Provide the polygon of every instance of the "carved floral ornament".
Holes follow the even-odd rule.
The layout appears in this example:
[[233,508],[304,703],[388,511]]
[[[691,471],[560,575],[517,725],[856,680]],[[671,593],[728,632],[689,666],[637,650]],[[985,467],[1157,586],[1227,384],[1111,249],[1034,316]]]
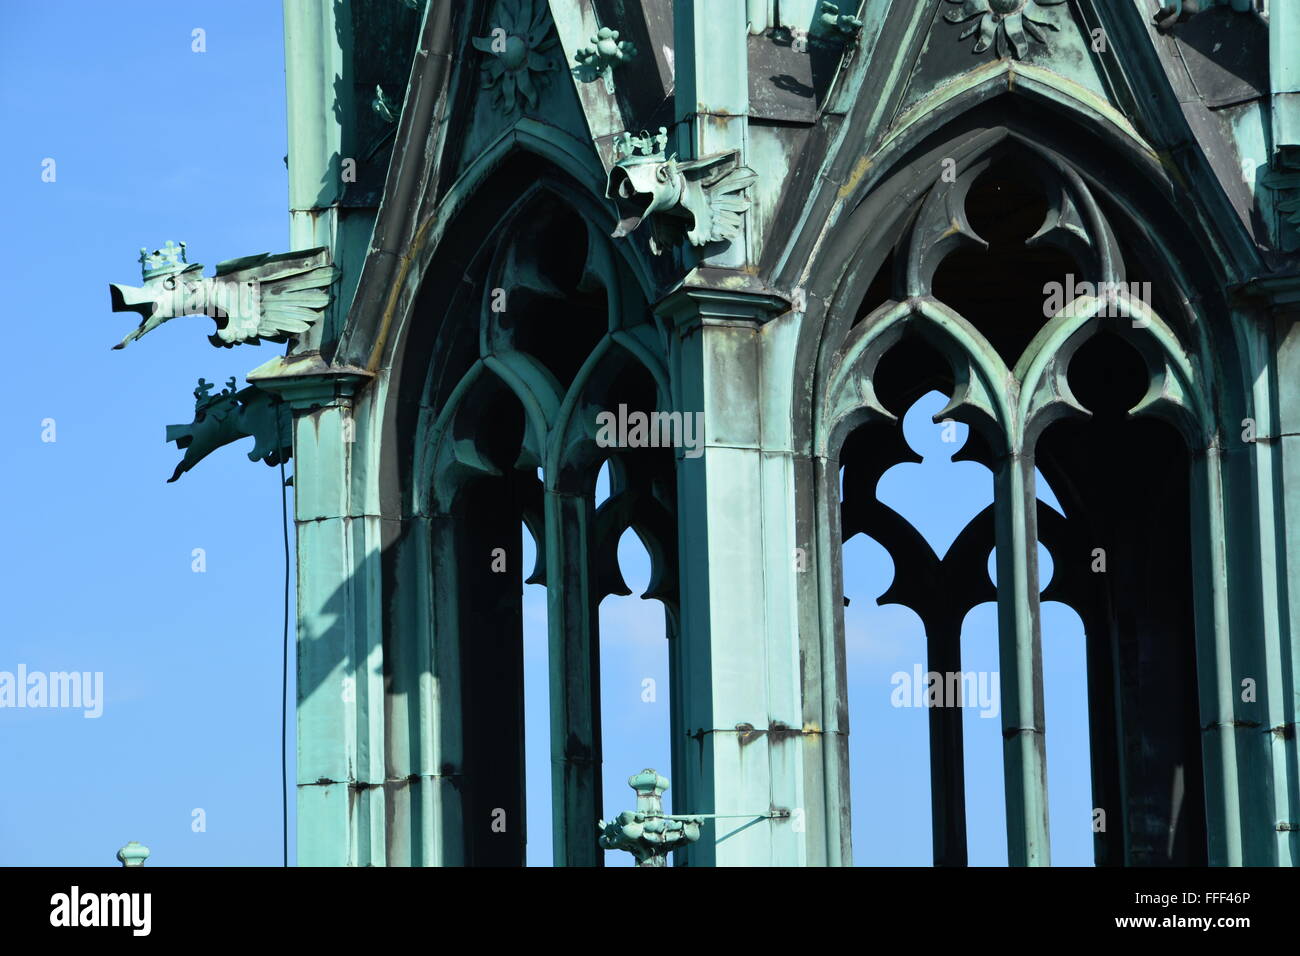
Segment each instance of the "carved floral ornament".
[[508,115],[518,111],[521,98],[527,109],[537,109],[539,92],[547,81],[549,72],[558,68],[550,52],[558,42],[552,26],[547,5],[543,0],[499,0],[488,22],[490,26],[488,36],[472,38],[473,47],[487,55],[481,67],[481,87],[493,92],[493,103]]
[[628,62],[636,56],[636,46],[629,41],[620,41],[620,31],[603,26],[591,39],[590,44],[577,50],[575,57],[577,64],[574,71],[581,81],[590,82],[603,77],[607,92],[612,95],[614,91],[613,72],[614,68]]
[[958,38],[963,40],[978,33],[978,37],[972,52],[980,54],[995,46],[998,57],[1006,57],[1009,50],[1016,59],[1024,57],[1029,48],[1029,37],[1048,46],[1047,31],[1058,31],[1059,27],[1048,18],[1044,18],[1038,8],[1061,5],[1065,0],[947,0],[948,4],[961,4],[960,10],[949,10],[944,17],[949,23],[970,23]]

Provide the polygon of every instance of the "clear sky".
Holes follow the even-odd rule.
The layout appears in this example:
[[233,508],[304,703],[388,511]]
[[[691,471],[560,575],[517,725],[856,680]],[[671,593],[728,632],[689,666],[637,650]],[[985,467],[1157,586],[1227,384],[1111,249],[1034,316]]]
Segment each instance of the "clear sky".
[[[0,155],[10,212],[0,251],[0,299],[11,336],[10,391],[0,410],[5,498],[10,504],[0,596],[7,613],[0,635],[0,672],[103,672],[102,715],[89,719],[78,709],[0,709],[0,747],[7,785],[0,789],[0,865],[116,865],[112,855],[129,839],[147,843],[157,865],[278,865],[281,853],[280,766],[281,637],[284,575],[279,471],[245,459],[250,441],[224,448],[174,484],[165,483],[181,453],[163,441],[165,424],[191,422],[196,378],[222,383],[266,361],[279,346],[212,348],[207,318],[180,319],[120,352],[110,352],[135,317],[110,312],[107,282],[139,284],[138,248],[185,240],[193,263],[288,249],[283,46],[280,3],[270,0],[192,0],[184,4],[9,0],[0,45],[0,113],[9,146]],[[930,864],[927,713],[891,705],[892,675],[924,663],[924,638],[912,611],[873,604],[893,574],[881,547],[859,536],[845,548],[855,861],[861,864]],[[629,531],[618,554],[634,597],[606,599],[601,610],[606,817],[634,805],[626,777],[648,765],[668,773],[668,676],[661,604],[638,599],[650,578],[644,550]],[[1043,618],[1053,856],[1056,863],[1091,863],[1082,630],[1073,611],[1045,604]],[[944,402],[933,392],[908,413],[904,434],[926,461],[886,473],[878,493],[941,549],[992,498],[991,477],[981,466],[948,461],[964,438],[944,444],[929,418]],[[544,593],[533,585],[524,589],[530,864],[547,864],[550,844]],[[1006,863],[999,721],[965,713],[972,863]],[[964,670],[997,670],[995,616],[990,604],[971,611],[963,636]],[[205,30],[206,53],[192,51],[193,29]],[[608,854],[610,865],[627,865],[627,854]]]

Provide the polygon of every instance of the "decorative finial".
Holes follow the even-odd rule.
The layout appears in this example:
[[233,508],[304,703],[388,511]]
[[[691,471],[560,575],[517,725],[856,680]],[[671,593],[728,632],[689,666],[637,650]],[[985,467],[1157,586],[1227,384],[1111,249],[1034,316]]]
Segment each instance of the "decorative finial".
[[636,47],[630,41],[619,41],[619,31],[603,26],[591,39],[589,44],[577,50],[575,56],[577,63],[575,71],[582,82],[591,82],[600,77],[604,78],[607,92],[614,94],[613,68],[632,60],[637,54]]
[[142,867],[150,854],[149,848],[136,841],[131,841],[117,851],[116,857],[124,867]]
[[623,812],[614,820],[598,821],[599,843],[602,848],[627,850],[636,858],[638,867],[665,867],[668,852],[699,840],[702,818],[690,816],[665,816],[662,811],[662,795],[669,787],[669,780],[652,769],[646,769],[628,779],[629,784],[637,794],[637,810]]

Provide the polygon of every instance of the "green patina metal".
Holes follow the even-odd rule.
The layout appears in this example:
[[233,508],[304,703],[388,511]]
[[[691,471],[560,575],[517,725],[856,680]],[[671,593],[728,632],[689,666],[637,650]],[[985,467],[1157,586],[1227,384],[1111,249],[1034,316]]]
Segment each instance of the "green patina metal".
[[[960,671],[963,615],[982,601],[997,601],[1008,856],[1014,865],[1050,864],[1040,602],[1059,599],[1079,611],[1087,636],[1092,799],[1112,823],[1094,838],[1098,864],[1300,864],[1300,763],[1295,730],[1300,691],[1300,231],[1300,1],[1182,3],[1024,0],[709,1],[502,0],[486,4],[285,1],[291,229],[292,255],[226,262],[210,280],[175,245],[143,257],[144,287],[113,286],[114,308],[143,316],[128,342],[180,313],[172,289],[256,277],[263,303],[219,319],[214,344],[287,340],[289,347],[216,396],[201,384],[194,424],[167,428],[186,455],[176,475],[237,436],[255,436],[254,459],[283,460],[292,444],[298,553],[298,862],[308,865],[520,864],[522,821],[528,801],[550,786],[556,864],[602,865],[600,847],[628,849],[644,864],[765,865],[847,865],[852,859],[842,543],[861,532],[883,544],[897,569],[886,600],[913,608],[925,625],[929,669]],[[662,814],[664,779],[651,770],[632,778],[639,806],[591,832],[602,817],[599,601],[627,589],[617,568],[616,541],[630,527],[647,545],[670,648],[672,775],[689,818]],[[941,415],[971,426],[970,457],[994,473],[995,499],[941,558],[873,493],[882,472],[908,455],[898,420],[913,399],[933,386],[951,397]],[[552,779],[523,780],[521,575],[491,572],[494,547],[519,569],[521,523],[539,542],[530,580],[547,587]],[[961,711],[929,713],[934,862],[964,866],[967,844]],[[659,414],[703,414],[700,448],[607,447],[597,441],[596,416],[621,404]],[[1060,491],[1064,515],[1038,503],[1039,471]],[[296,323],[265,304],[268,283],[279,283]],[[1046,591],[1039,581],[1038,544],[1050,547],[1056,569]],[[609,461],[612,495],[596,506],[595,475]],[[758,808],[743,826],[699,828]],[[982,570],[996,546],[996,589]]]
[[575,56],[577,64],[575,70],[580,79],[588,83],[598,78],[603,79],[607,93],[614,94],[615,90],[613,70],[618,66],[628,62],[636,56],[636,48],[631,42],[619,40],[619,31],[608,27],[602,27],[591,37],[589,45],[578,50]]
[[548,73],[557,67],[550,53],[556,44],[549,15],[543,0],[498,0],[491,17],[492,27],[490,35],[472,38],[473,47],[487,55],[481,66],[483,87],[494,91],[494,105],[508,114],[515,114],[522,106],[535,110],[538,105],[539,88],[548,82]]
[[632,854],[640,867],[666,867],[668,853],[699,840],[704,818],[663,814],[662,795],[669,787],[669,780],[651,768],[629,777],[628,783],[637,795],[636,811],[623,811],[616,819],[598,821],[599,845],[605,850],[623,850]]
[[189,424],[167,425],[166,440],[186,452],[168,482],[173,482],[218,448],[246,437],[254,437],[254,448],[247,453],[250,461],[262,460],[272,467],[288,460],[292,452],[292,421],[286,405],[269,394],[251,386],[240,390],[232,376],[225,389],[215,395],[210,395],[213,385],[200,378],[195,392],[195,419]]
[[634,137],[628,132],[614,142],[616,153],[625,155],[610,170],[606,195],[618,204],[622,217],[612,236],[619,239],[636,229],[642,221],[649,219],[654,229],[650,248],[657,256],[679,244],[682,232],[694,247],[735,239],[741,232],[744,214],[752,203],[744,194],[758,175],[740,163],[737,150],[679,163],[675,156],[665,157],[666,129],[662,127],[658,137]]
[[139,312],[142,321],[113,348],[120,349],[173,318],[183,315],[207,315],[215,321],[218,332],[208,337],[213,345],[226,347],[262,341],[283,342],[303,336],[330,303],[330,288],[338,278],[338,271],[331,263],[328,247],[278,255],[263,254],[219,262],[212,277],[202,277],[203,265],[185,260],[185,242],[178,247],[169,242],[150,256],[141,248],[143,287],[110,284],[113,312]]
[[131,841],[117,851],[116,857],[123,867],[142,867],[150,855],[150,849],[137,841]]
[[1058,31],[1059,27],[1036,8],[1061,4],[1066,0],[945,0],[949,3],[961,3],[961,10],[949,10],[943,18],[951,23],[969,23],[958,38],[964,40],[973,35],[978,35],[972,51],[978,54],[995,48],[998,57],[1013,56],[1018,59],[1023,58],[1029,50],[1031,38],[1045,46],[1049,45],[1048,31]]

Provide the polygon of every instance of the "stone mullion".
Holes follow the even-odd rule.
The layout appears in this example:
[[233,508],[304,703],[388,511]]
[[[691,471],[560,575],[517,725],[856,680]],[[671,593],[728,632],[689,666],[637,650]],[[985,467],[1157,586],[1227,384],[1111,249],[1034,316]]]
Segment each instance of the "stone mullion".
[[[816,457],[812,462],[811,478],[819,492],[813,524],[817,535],[812,572],[807,576],[814,579],[815,592],[804,596],[810,613],[816,613],[817,653],[806,653],[803,664],[805,712],[822,726],[820,771],[823,811],[811,814],[808,822],[810,855],[815,841],[825,846],[826,865],[852,865],[849,760],[849,732],[847,696],[847,666],[843,635],[845,631],[843,608],[843,536],[841,520],[839,462]],[[812,776],[815,772],[810,766],[805,772]]]
[[[968,857],[964,782],[963,707],[952,701],[945,701],[948,706],[929,707],[929,732],[933,851],[935,866],[966,866]],[[961,616],[938,615],[926,625],[927,670],[945,675],[962,673],[961,646]]]
[[1042,664],[1037,558],[1036,499],[1032,453],[1011,453],[999,460],[995,476],[995,519],[1000,678],[1004,727],[1004,773],[1009,864],[1043,866],[1050,865]]
[[552,804],[555,864],[571,866],[603,866],[603,854],[597,845],[595,825],[601,814],[601,764],[598,603],[592,556],[592,534],[594,530],[594,498],[589,494],[574,495],[547,489],[544,501],[545,515],[551,726]]
[[[665,615],[665,627],[669,650],[670,698],[670,744],[672,781],[682,781],[682,786],[677,788],[683,794],[690,791],[686,784],[690,776],[691,762],[688,758],[688,729],[686,705],[690,692],[690,669],[686,664],[681,640],[678,619],[679,612],[667,611]],[[673,854],[673,865],[684,866],[693,865],[690,854],[693,844],[686,844]],[[679,806],[678,798],[674,797],[673,807]]]
[[429,630],[426,639],[418,642],[417,654],[422,663],[421,696],[422,708],[419,733],[422,754],[429,754],[419,765],[422,778],[420,806],[425,829],[419,842],[421,854],[428,863],[447,866],[466,865],[464,772],[465,752],[463,726],[464,717],[460,653],[461,605],[455,518],[440,513],[427,521],[427,562],[421,569],[429,582],[430,604],[428,610]]
[[1193,454],[1191,483],[1193,560],[1195,579],[1195,613],[1197,624],[1197,679],[1200,702],[1200,726],[1205,730],[1203,752],[1209,864],[1239,866],[1243,864],[1241,814],[1238,775],[1236,689],[1230,638],[1225,517],[1223,513],[1222,457],[1218,445]]

